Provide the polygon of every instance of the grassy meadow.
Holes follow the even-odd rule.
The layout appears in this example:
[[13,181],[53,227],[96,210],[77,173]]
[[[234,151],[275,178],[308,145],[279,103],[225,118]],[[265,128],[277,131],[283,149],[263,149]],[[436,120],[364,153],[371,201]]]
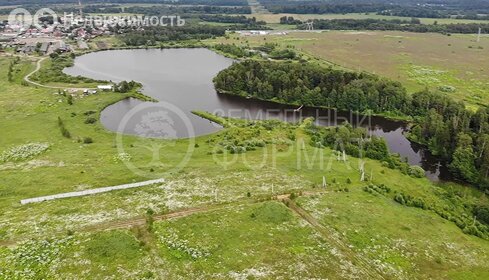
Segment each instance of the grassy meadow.
[[412,92],[421,90],[427,87],[436,90],[440,90],[456,99],[465,101],[468,105],[475,106],[489,104],[489,73],[486,67],[489,63],[489,37],[485,36],[477,43],[475,35],[458,35],[454,34],[450,36],[428,33],[424,34],[418,33],[370,31],[366,32],[352,31],[332,31],[330,32],[290,32],[285,36],[275,35],[242,37],[235,35],[227,39],[219,39],[218,42],[255,46],[270,42],[276,43],[284,47],[290,46],[310,56],[331,64],[356,71],[367,71],[402,82]]
[[[97,121],[86,121],[92,118],[99,119],[101,109],[132,94],[107,93],[85,96],[76,91],[71,98],[51,89],[20,85],[23,77],[35,68],[35,62],[23,58],[15,65],[12,83],[7,81],[7,67],[14,58],[1,56],[0,61],[0,154],[19,146],[31,143],[47,143],[48,149],[19,159],[0,162],[0,279],[71,279],[76,278],[107,279],[275,279],[279,278],[380,279],[485,279],[489,273],[489,241],[465,234],[453,223],[428,210],[408,207],[395,202],[391,196],[365,192],[366,182],[360,182],[359,160],[350,156],[346,162],[338,161],[332,149],[311,147],[303,126],[272,122],[247,122],[231,119],[222,131],[211,135],[174,141],[121,136],[124,155],[120,151],[116,134],[107,130]],[[373,177],[370,183],[387,186],[394,191],[421,197],[428,203],[439,205],[461,215],[469,215],[460,205],[460,200],[471,204],[488,203],[485,195],[469,187],[452,184],[435,184],[424,178],[414,178],[388,168],[378,161],[366,159],[365,168]],[[163,184],[90,196],[25,205],[20,204],[21,199],[161,178],[168,180]],[[307,52],[313,34],[299,34],[279,38]],[[151,162],[153,146],[162,146],[162,161]],[[190,161],[181,169],[172,171],[190,151]],[[128,163],[138,168],[137,174],[127,168]],[[294,193],[290,201],[278,195]],[[309,216],[302,216],[294,205],[306,211]],[[323,175],[327,178],[328,187],[322,188]],[[48,60],[42,70],[50,71]],[[69,137],[62,133],[61,127],[69,131]],[[194,208],[196,213],[185,213]]]
[[[265,13],[253,13],[248,17],[253,17],[271,24],[276,23],[280,23],[280,18],[286,16],[303,21],[318,19],[378,19],[393,20],[391,19],[408,20],[412,19],[409,17],[391,16],[377,15],[373,13],[372,14],[360,13],[334,14],[293,14],[281,13],[277,14]],[[485,20],[472,20],[466,19],[444,18],[435,19],[433,18],[420,18],[422,24],[433,24],[436,20],[440,24],[465,23],[488,23],[489,21]]]

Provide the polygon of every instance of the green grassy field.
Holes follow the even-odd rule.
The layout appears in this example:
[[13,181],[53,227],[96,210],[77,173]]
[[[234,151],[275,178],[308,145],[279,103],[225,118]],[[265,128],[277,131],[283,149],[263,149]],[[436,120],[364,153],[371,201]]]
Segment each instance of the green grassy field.
[[[409,20],[412,18],[407,17],[391,16],[387,16],[372,14],[353,13],[343,14],[277,14],[258,14],[254,13],[248,17],[255,17],[259,20],[267,21],[265,22],[270,23],[279,23],[281,17],[287,16],[304,21],[316,19],[384,19],[388,20],[395,19],[405,20]],[[436,21],[440,24],[463,23],[488,23],[489,21],[485,20],[474,20],[458,19],[442,18],[438,19],[428,18],[420,18],[422,24],[432,24]]]
[[[98,119],[101,109],[129,95],[105,93],[86,97],[75,93],[72,106],[55,90],[20,85],[23,76],[35,68],[34,63],[22,60],[16,67],[13,83],[6,80],[8,65],[13,58],[0,57],[0,132],[0,153],[23,144],[44,142],[50,146],[47,150],[28,158],[0,163],[0,279],[109,278],[167,279],[172,278],[238,279],[303,278],[424,279],[485,279],[489,272],[488,241],[465,234],[454,224],[427,210],[407,207],[394,202],[391,197],[367,193],[362,188],[367,182],[360,182],[359,159],[349,158],[346,163],[337,161],[331,150],[310,147],[303,126],[263,122],[249,124],[233,120],[224,131],[195,139],[190,161],[180,170],[169,173],[188,153],[190,140],[169,141],[122,136],[126,156],[121,157],[115,134],[106,130],[100,123],[85,123],[92,116]],[[366,160],[365,168],[374,176],[373,183],[386,185],[394,190],[425,198],[427,202],[450,207],[465,214],[458,201],[462,199],[468,204],[487,203],[487,197],[472,188],[456,185],[435,185],[425,178],[417,179],[385,167],[378,161]],[[168,181],[163,184],[85,197],[60,200],[22,206],[19,201],[26,198],[128,183],[163,177]],[[295,203],[310,213],[317,223],[304,218],[275,196],[290,193],[299,195]],[[226,146],[239,145],[247,140],[264,143],[246,152],[234,154],[226,151]],[[147,147],[152,145],[167,147],[161,162],[150,162],[153,155]],[[58,123],[59,116],[72,138],[62,137]],[[133,173],[125,165],[129,162],[139,168],[143,173]],[[328,178],[328,189],[320,188],[323,176]],[[85,136],[94,139],[92,144],[82,143]],[[160,215],[180,212],[171,218]],[[455,188],[457,200],[449,196]],[[197,209],[195,214],[185,213],[189,209]]]
[[291,32],[284,36],[275,35],[242,37],[238,36],[232,36],[228,39],[218,39],[218,42],[255,46],[270,42],[277,43],[283,47],[291,46],[313,58],[317,58],[340,67],[356,71],[365,71],[400,81],[412,92],[428,88],[443,91],[456,99],[465,101],[469,105],[474,107],[489,104],[489,74],[485,66],[489,63],[489,37],[482,37],[480,42],[476,42],[476,35],[455,35],[449,36],[429,33],[425,34],[401,32],[390,32],[332,31],[319,33],[297,32]]

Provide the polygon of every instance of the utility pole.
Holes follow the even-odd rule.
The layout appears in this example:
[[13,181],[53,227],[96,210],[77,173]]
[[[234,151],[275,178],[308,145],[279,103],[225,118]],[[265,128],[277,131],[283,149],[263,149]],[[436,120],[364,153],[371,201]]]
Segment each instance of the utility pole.
[[80,0],[78,1],[79,9],[80,17],[84,18],[83,17],[82,2],[81,0]]
[[481,34],[482,30],[480,26],[478,32],[477,42],[480,42]]
[[361,175],[360,180],[361,182],[365,181],[365,161],[362,160],[361,164],[360,162],[360,173]]

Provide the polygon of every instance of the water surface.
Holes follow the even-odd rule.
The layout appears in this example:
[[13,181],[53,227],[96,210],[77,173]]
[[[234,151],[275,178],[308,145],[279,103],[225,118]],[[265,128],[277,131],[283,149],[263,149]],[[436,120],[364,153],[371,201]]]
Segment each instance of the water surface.
[[212,80],[220,71],[232,65],[233,61],[206,49],[159,49],[139,50],[115,50],[92,53],[76,58],[74,67],[64,69],[65,73],[75,76],[79,75],[99,80],[109,80],[116,82],[133,80],[143,84],[143,93],[160,101],[160,106],[169,103],[179,108],[179,113],[188,119],[193,129],[189,130],[185,122],[179,114],[169,109],[168,115],[158,115],[159,108],[150,104],[142,110],[134,113],[134,108],[146,102],[133,99],[126,99],[108,107],[101,113],[101,123],[110,130],[136,135],[151,136],[140,131],[148,131],[149,128],[142,129],[138,124],[147,116],[171,120],[172,131],[167,137],[183,138],[208,134],[218,131],[220,127],[191,113],[194,110],[206,111],[230,117],[255,119],[269,119],[274,118],[287,121],[297,121],[304,117],[315,117],[319,125],[330,126],[340,124],[346,120],[353,124],[368,128],[370,133],[385,138],[392,153],[398,153],[412,165],[422,166],[426,171],[428,177],[433,180],[448,179],[448,173],[443,164],[423,147],[408,140],[403,134],[407,130],[405,123],[394,121],[379,117],[369,119],[343,112],[313,108],[304,108],[297,113],[295,107],[275,103],[219,94],[215,91]]

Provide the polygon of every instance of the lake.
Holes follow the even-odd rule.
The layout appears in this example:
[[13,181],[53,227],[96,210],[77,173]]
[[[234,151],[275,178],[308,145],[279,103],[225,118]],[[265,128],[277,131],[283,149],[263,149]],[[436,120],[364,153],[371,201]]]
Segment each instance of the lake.
[[197,49],[184,49],[114,50],[90,53],[76,58],[74,66],[64,70],[68,75],[83,76],[99,80],[109,80],[115,82],[134,80],[143,84],[143,93],[161,102],[155,104],[132,99],[123,100],[106,108],[101,114],[101,123],[109,130],[123,133],[150,137],[155,135],[141,133],[149,129],[137,125],[147,118],[163,118],[170,121],[172,131],[165,136],[169,138],[185,138],[218,132],[222,128],[191,113],[192,110],[206,111],[224,116],[252,119],[277,119],[293,122],[305,117],[315,117],[319,125],[330,126],[340,124],[346,120],[353,124],[368,128],[370,133],[385,138],[392,153],[398,153],[412,165],[418,165],[424,168],[428,177],[434,181],[450,179],[445,165],[421,146],[408,140],[403,134],[407,129],[405,123],[378,117],[367,118],[350,113],[314,108],[303,108],[296,112],[297,107],[252,99],[216,93],[212,80],[218,73],[231,65],[235,61],[203,48]]

